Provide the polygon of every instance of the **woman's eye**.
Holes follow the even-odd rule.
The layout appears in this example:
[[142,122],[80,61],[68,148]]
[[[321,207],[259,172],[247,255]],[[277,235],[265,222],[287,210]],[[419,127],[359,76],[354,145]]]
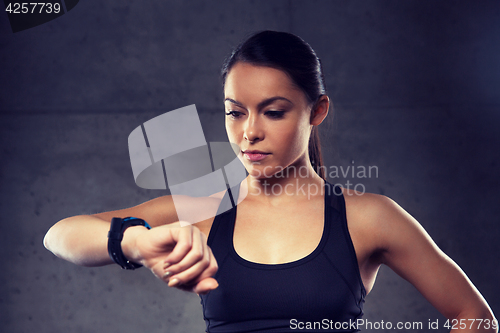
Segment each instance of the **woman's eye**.
[[285,112],[283,111],[266,111],[266,115],[273,119],[279,119],[283,118]]
[[225,113],[227,114],[226,115],[231,117],[234,118],[239,118],[242,114],[242,112],[236,111],[229,111]]

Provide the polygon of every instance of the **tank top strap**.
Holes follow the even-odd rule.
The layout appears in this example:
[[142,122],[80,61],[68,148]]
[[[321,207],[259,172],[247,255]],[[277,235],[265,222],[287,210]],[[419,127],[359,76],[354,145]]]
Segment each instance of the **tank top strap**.
[[367,294],[363,284],[360,273],[355,250],[348,228],[345,201],[341,187],[325,181],[325,225],[327,222],[330,226],[330,233],[331,241],[324,251],[329,258],[332,264],[341,272],[344,277],[345,281],[349,286],[358,303],[364,302],[364,298]]
[[342,189],[339,185],[334,185],[330,183],[327,181],[325,181],[325,204],[330,208],[332,208],[338,212],[341,213],[344,209]]

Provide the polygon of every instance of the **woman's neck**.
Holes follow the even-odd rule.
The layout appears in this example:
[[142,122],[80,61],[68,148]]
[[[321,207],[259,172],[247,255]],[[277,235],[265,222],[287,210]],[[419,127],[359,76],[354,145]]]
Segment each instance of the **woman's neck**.
[[259,178],[248,176],[246,180],[247,194],[250,198],[273,204],[280,202],[287,202],[291,200],[304,199],[309,200],[323,193],[324,180],[315,172],[308,159],[303,163],[293,164],[269,177],[263,177]]

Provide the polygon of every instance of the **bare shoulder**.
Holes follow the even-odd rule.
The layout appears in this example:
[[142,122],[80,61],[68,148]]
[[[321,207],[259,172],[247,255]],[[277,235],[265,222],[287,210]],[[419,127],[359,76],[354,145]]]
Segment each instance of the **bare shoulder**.
[[396,204],[389,198],[385,196],[371,193],[363,193],[349,189],[342,188],[349,225],[353,227],[361,227],[364,229],[378,229],[383,226],[387,220],[387,215],[392,214]]
[[373,250],[390,250],[390,248],[398,247],[398,243],[403,243],[415,236],[427,238],[428,236],[420,224],[415,219],[393,200],[386,196],[370,193],[362,193],[347,189],[343,189],[344,199],[345,197],[347,219],[350,232],[362,236],[371,245]]
[[377,215],[386,213],[389,210],[393,209],[395,204],[393,200],[383,195],[376,194],[356,191],[355,190],[342,188],[342,192],[345,200],[346,205],[346,209],[349,210],[358,217],[364,217],[367,221],[371,220],[375,217],[373,214]]

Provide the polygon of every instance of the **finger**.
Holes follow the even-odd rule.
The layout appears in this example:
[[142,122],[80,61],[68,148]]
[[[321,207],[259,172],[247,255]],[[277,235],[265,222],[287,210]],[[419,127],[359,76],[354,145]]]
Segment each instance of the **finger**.
[[193,243],[193,227],[191,225],[183,227],[175,228],[170,229],[172,237],[176,244],[172,252],[166,257],[165,262],[166,265],[170,265],[178,263],[183,260],[187,254],[191,251]]
[[[191,238],[190,250],[184,256],[180,261],[173,265],[166,265],[166,270],[170,271],[173,275],[184,271],[201,262],[205,262],[205,265],[208,266],[208,260],[204,260],[208,249],[207,245],[203,242],[201,232],[194,228]],[[201,268],[204,269],[205,267]]]
[[185,284],[179,284],[175,286],[174,287],[181,290],[199,293],[203,293],[209,290],[212,290],[218,287],[218,283],[214,277],[206,277],[198,281]]
[[198,294],[198,295],[202,294],[206,294],[212,290],[217,289],[218,285],[217,281],[213,278],[207,278],[194,285],[180,285],[176,287],[178,289],[184,291],[193,292]]
[[[213,277],[217,271],[218,267],[217,263],[209,247],[208,249],[211,260],[210,266],[202,272],[202,274],[195,279],[186,283],[182,283],[178,280],[174,283],[171,284],[171,286],[184,291],[194,292],[198,294],[205,294],[212,290],[218,288],[218,283]],[[176,279],[172,275],[164,274],[163,280],[168,283]]]
[[164,281],[164,282],[168,283],[170,278],[171,278],[172,273],[171,275],[170,271],[167,275],[164,266],[163,261],[160,261],[160,262],[152,267],[150,267],[150,269],[153,275],[157,278]]
[[205,294],[212,290],[216,289],[218,286],[218,282],[213,278],[205,278],[195,285],[192,291],[198,294]]
[[219,285],[217,281],[213,278],[206,278],[201,281],[193,288],[193,292],[200,294],[205,294],[212,290],[216,289]]
[[[217,264],[209,247],[205,245],[204,249],[203,258],[194,263],[189,267],[179,272],[174,275],[169,274],[172,281],[177,280],[176,284],[187,284],[191,285],[195,284],[199,282],[203,279],[212,276],[216,273],[217,269]],[[172,274],[174,271],[167,267],[167,271]],[[170,282],[168,286],[172,286],[174,282]]]

